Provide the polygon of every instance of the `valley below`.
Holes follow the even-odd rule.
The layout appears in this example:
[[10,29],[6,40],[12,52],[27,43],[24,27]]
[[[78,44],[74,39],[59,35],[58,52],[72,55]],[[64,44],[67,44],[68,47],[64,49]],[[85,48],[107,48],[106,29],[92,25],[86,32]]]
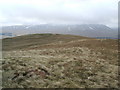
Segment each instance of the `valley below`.
[[3,88],[118,88],[118,56],[118,41],[117,39],[111,40],[113,39],[97,39],[79,36],[74,35],[52,34],[30,34],[32,35],[27,35],[19,36],[11,38],[6,38],[2,39],[3,41],[3,62],[2,60],[3,81],[2,79]]

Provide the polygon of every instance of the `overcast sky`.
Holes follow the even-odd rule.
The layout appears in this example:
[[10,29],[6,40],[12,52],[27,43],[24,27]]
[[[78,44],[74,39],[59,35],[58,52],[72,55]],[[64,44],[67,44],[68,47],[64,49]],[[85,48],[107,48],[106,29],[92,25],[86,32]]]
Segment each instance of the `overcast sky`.
[[117,27],[118,17],[118,1],[120,0],[0,0],[0,24],[3,25],[10,25],[33,24],[42,24],[46,23],[59,24],[104,24],[111,27]]

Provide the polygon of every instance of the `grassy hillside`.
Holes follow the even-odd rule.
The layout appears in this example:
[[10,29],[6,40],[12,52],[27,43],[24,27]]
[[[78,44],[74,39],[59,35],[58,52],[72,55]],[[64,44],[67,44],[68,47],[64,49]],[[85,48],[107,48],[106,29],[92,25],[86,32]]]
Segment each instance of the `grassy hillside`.
[[11,38],[3,39],[3,61],[2,65],[3,71],[3,87],[24,88],[59,88],[57,87],[64,88],[86,88],[84,87],[91,88],[117,88],[118,86],[118,44],[117,40],[103,39],[96,39],[78,36],[69,35],[53,34],[36,34],[32,35],[28,35]]
[[85,37],[78,36],[68,35],[54,34],[31,34],[31,35],[17,36],[19,37],[7,38],[3,39],[3,44],[2,42],[3,46],[3,50],[14,50],[21,49],[25,49],[31,46],[39,45],[40,46],[41,45],[53,43],[60,41],[68,42],[69,41],[81,39],[88,39]]

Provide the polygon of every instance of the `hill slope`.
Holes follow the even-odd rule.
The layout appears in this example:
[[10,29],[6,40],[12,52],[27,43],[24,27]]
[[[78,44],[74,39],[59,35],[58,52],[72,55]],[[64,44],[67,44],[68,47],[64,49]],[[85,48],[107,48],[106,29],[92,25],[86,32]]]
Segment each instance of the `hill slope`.
[[118,53],[118,49],[117,40],[95,39],[77,36],[70,35],[42,34],[37,34],[35,35],[31,35],[23,36],[7,39],[3,39],[3,58],[4,58],[2,66],[3,70],[3,87],[22,88],[30,88],[28,87],[37,88],[66,88],[86,88],[84,87],[93,88],[91,87],[98,88],[117,88],[118,86],[118,63],[117,59]]
[[88,39],[90,38],[79,36],[69,35],[55,34],[29,34],[31,35],[26,35],[10,38],[6,38],[1,41],[3,41],[2,45],[3,43],[3,50],[9,50],[22,49],[26,49],[31,46],[39,45],[43,45],[52,43],[56,43],[60,41],[65,42],[72,41],[73,40],[84,39]]

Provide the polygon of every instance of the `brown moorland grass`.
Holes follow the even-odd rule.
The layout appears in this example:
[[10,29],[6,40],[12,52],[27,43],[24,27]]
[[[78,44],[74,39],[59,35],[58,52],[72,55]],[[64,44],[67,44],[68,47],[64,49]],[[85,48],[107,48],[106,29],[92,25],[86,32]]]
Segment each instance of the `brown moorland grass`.
[[90,38],[79,36],[69,35],[55,34],[33,34],[29,35],[25,35],[11,38],[6,38],[2,40],[3,50],[3,51],[6,50],[11,50],[26,49],[28,47],[36,45],[43,45],[53,43],[55,43],[59,41],[65,41],[66,42],[79,39],[87,39],[85,38],[89,39]]
[[3,39],[3,60],[2,64],[3,72],[3,87],[12,88],[118,88],[118,44],[117,40],[107,39],[96,39],[77,36],[70,35],[48,34],[39,34],[35,35],[31,35],[23,36],[7,39]]

